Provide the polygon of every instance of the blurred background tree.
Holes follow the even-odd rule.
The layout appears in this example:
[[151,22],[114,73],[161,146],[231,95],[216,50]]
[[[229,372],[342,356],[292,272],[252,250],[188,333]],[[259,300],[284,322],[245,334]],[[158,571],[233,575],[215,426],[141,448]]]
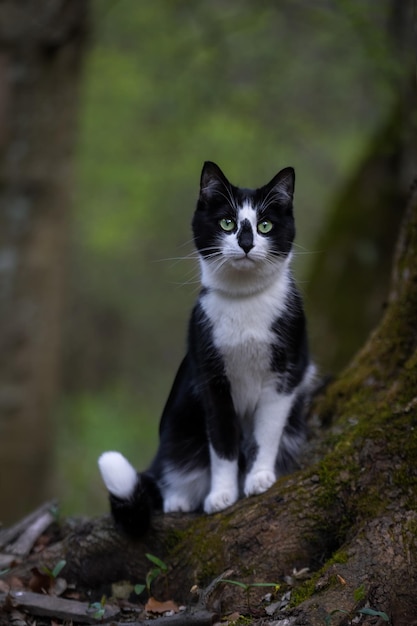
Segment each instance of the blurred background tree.
[[48,493],[55,441],[53,407],[57,401],[61,358],[65,293],[64,280],[68,254],[69,204],[74,185],[71,167],[75,135],[78,92],[87,23],[85,0],[75,0],[70,3],[55,1],[42,3],[32,0],[22,3],[7,0],[0,5],[0,521],[10,521],[39,503]]
[[332,372],[337,372],[362,344],[379,318],[387,296],[387,280],[392,262],[393,251],[406,197],[409,193],[410,183],[417,174],[417,113],[416,90],[416,26],[412,3],[393,0],[388,5],[386,28],[387,71],[383,76],[393,95],[384,120],[367,141],[363,154],[332,202],[331,212],[315,244],[321,252],[315,256],[310,268],[307,291],[309,295],[309,318],[314,331],[314,348],[321,362]]
[[[158,420],[183,351],[188,315],[198,289],[198,268],[192,254],[190,225],[203,160],[216,160],[233,182],[247,186],[260,186],[287,164],[296,168],[296,274],[305,293],[314,355],[324,372],[335,373],[345,364],[380,314],[398,217],[389,222],[386,238],[377,237],[378,213],[365,211],[373,190],[395,181],[396,194],[403,195],[412,178],[391,167],[379,170],[359,195],[364,219],[353,212],[345,246],[339,246],[337,232],[347,230],[345,220],[327,236],[324,225],[334,223],[337,207],[349,205],[357,170],[366,175],[365,160],[381,152],[374,138],[382,135],[407,101],[405,85],[409,86],[412,63],[409,50],[412,2],[387,0],[260,1],[173,1],[97,0],[93,3],[94,34],[87,60],[82,93],[76,167],[75,201],[71,227],[70,272],[64,338],[62,392],[54,414],[57,438],[50,490],[59,495],[66,511],[99,512],[107,506],[96,468],[96,458],[103,449],[120,449],[141,469],[148,463],[156,444]],[[369,307],[366,296],[377,273],[380,288]],[[355,298],[355,286],[365,266],[368,270],[361,290]],[[399,123],[385,141],[398,147]],[[354,268],[353,277],[334,268]],[[348,253],[351,248],[360,262],[354,265]],[[348,307],[342,296],[349,292]]]

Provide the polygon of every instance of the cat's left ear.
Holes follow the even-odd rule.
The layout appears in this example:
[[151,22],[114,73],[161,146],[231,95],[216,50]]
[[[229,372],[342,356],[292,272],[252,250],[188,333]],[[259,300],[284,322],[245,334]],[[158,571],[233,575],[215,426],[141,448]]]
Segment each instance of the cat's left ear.
[[200,182],[200,195],[208,197],[217,191],[219,191],[226,186],[230,186],[229,182],[218,165],[210,161],[206,161],[203,166]]
[[292,167],[288,167],[281,170],[265,187],[269,190],[274,190],[277,195],[281,197],[284,202],[292,201],[294,192],[295,178],[295,172]]

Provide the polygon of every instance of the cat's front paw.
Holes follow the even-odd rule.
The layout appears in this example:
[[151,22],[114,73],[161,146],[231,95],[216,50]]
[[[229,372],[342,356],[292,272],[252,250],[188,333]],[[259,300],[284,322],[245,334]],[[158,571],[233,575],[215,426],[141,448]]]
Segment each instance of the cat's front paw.
[[221,511],[230,506],[236,502],[238,498],[237,492],[227,491],[220,491],[218,492],[211,492],[206,498],[204,502],[204,511],[209,514],[215,513]]
[[261,470],[253,473],[249,473],[246,478],[244,490],[245,495],[248,496],[259,494],[264,492],[268,489],[275,483],[276,479],[275,473],[267,470]]
[[190,512],[193,510],[188,498],[180,495],[172,495],[164,498],[163,508],[164,513],[171,513],[180,512],[185,513]]

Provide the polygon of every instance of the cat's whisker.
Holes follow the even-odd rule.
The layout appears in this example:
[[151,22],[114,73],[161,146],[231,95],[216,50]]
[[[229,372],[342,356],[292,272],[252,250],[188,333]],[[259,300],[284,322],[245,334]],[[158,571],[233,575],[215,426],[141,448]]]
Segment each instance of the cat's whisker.
[[176,282],[170,283],[176,287],[181,288],[192,286],[196,286],[197,287],[191,291],[194,293],[196,293],[200,291],[200,283],[201,285],[199,278],[194,279],[196,280],[190,280],[178,282]]
[[318,254],[318,251],[307,251],[303,252],[297,251],[293,251],[293,255],[294,257],[305,256],[312,256]]
[[[198,261],[200,258],[200,252],[196,250],[192,250],[187,255],[181,256],[169,257],[158,259],[153,260],[154,263],[158,263],[175,261],[177,262],[181,261],[196,260]],[[207,252],[211,250],[216,251],[212,254],[220,254],[218,247],[213,246],[202,249],[203,252]]]
[[263,200],[259,208],[259,212],[261,215],[267,211],[271,204],[276,203],[280,204],[286,199],[283,194],[283,192],[277,191],[275,187],[270,189]]
[[187,246],[193,246],[194,248],[195,243],[193,238],[190,238],[190,239],[184,242],[177,247],[182,248],[183,248]]
[[175,261],[176,262],[194,260],[198,260],[198,255],[196,254],[190,254],[190,255],[175,257],[169,257],[158,259],[153,260],[152,262],[155,263],[162,263]]
[[[293,245],[293,253],[295,256],[304,255],[315,255],[321,252],[321,250],[312,250],[294,242],[293,241],[292,247]],[[295,250],[294,249],[294,248],[299,248]]]
[[274,194],[274,189],[270,189],[263,200],[259,208],[259,210],[260,214],[261,214],[267,210],[270,205],[274,200],[275,195]]
[[307,251],[308,249],[304,246],[302,246],[302,245],[295,242],[292,242],[292,246],[296,248],[303,249],[301,250]]
[[[222,181],[222,184],[223,186],[226,190],[227,196],[229,199],[229,201],[233,209],[237,212],[237,208],[236,201],[232,193],[230,188],[226,183]],[[226,196],[225,197],[223,193],[222,195],[226,198],[224,199],[227,199]]]

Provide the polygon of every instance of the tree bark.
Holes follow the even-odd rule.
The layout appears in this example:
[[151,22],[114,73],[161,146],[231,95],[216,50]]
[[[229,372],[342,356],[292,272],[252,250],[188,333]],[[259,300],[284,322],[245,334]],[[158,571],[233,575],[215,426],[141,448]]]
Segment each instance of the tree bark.
[[83,0],[51,0],[47,2],[5,0],[0,7],[0,321],[0,476],[0,520],[8,522],[32,508],[46,497],[52,439],[50,415],[58,384],[62,310],[65,288],[65,268],[72,180],[71,166],[82,58],[85,40],[88,4]]
[[[345,367],[378,322],[388,294],[390,265],[396,237],[402,220],[402,212],[410,183],[417,166],[417,145],[415,46],[415,3],[411,0],[400,2],[389,0],[389,19],[386,27],[387,71],[381,78],[393,95],[391,107],[384,122],[376,131],[351,177],[335,199],[330,216],[325,221],[324,228],[315,245],[318,254],[313,255],[307,286],[306,306],[311,330],[312,351],[325,371],[336,373]],[[387,58],[392,64],[390,73]]]
[[[21,567],[21,575],[36,562],[53,567],[61,557],[67,561],[62,575],[81,586],[100,592],[113,581],[143,582],[151,565],[145,553],[156,555],[168,565],[168,573],[153,583],[153,594],[187,603],[192,585],[203,587],[227,569],[227,577],[244,583],[271,582],[291,585],[291,604],[275,614],[275,620],[290,620],[284,624],[320,626],[331,616],[333,624],[350,624],[353,617],[362,616],[361,624],[382,624],[386,614],[395,626],[410,626],[417,623],[415,592],[417,580],[417,456],[417,398],[415,386],[417,375],[417,187],[409,202],[396,251],[389,302],[382,320],[363,348],[342,375],[315,401],[311,414],[312,437],[304,459],[304,467],[294,474],[280,479],[273,488],[261,496],[242,500],[222,513],[214,515],[159,515],[154,518],[152,529],[142,541],[134,542],[119,534],[108,517],[90,520],[69,520],[62,530],[63,538]],[[241,588],[223,583],[214,608],[221,612],[244,602]],[[297,581],[297,572],[308,567],[312,576],[305,582]],[[375,610],[377,615],[367,616],[357,611]]]

